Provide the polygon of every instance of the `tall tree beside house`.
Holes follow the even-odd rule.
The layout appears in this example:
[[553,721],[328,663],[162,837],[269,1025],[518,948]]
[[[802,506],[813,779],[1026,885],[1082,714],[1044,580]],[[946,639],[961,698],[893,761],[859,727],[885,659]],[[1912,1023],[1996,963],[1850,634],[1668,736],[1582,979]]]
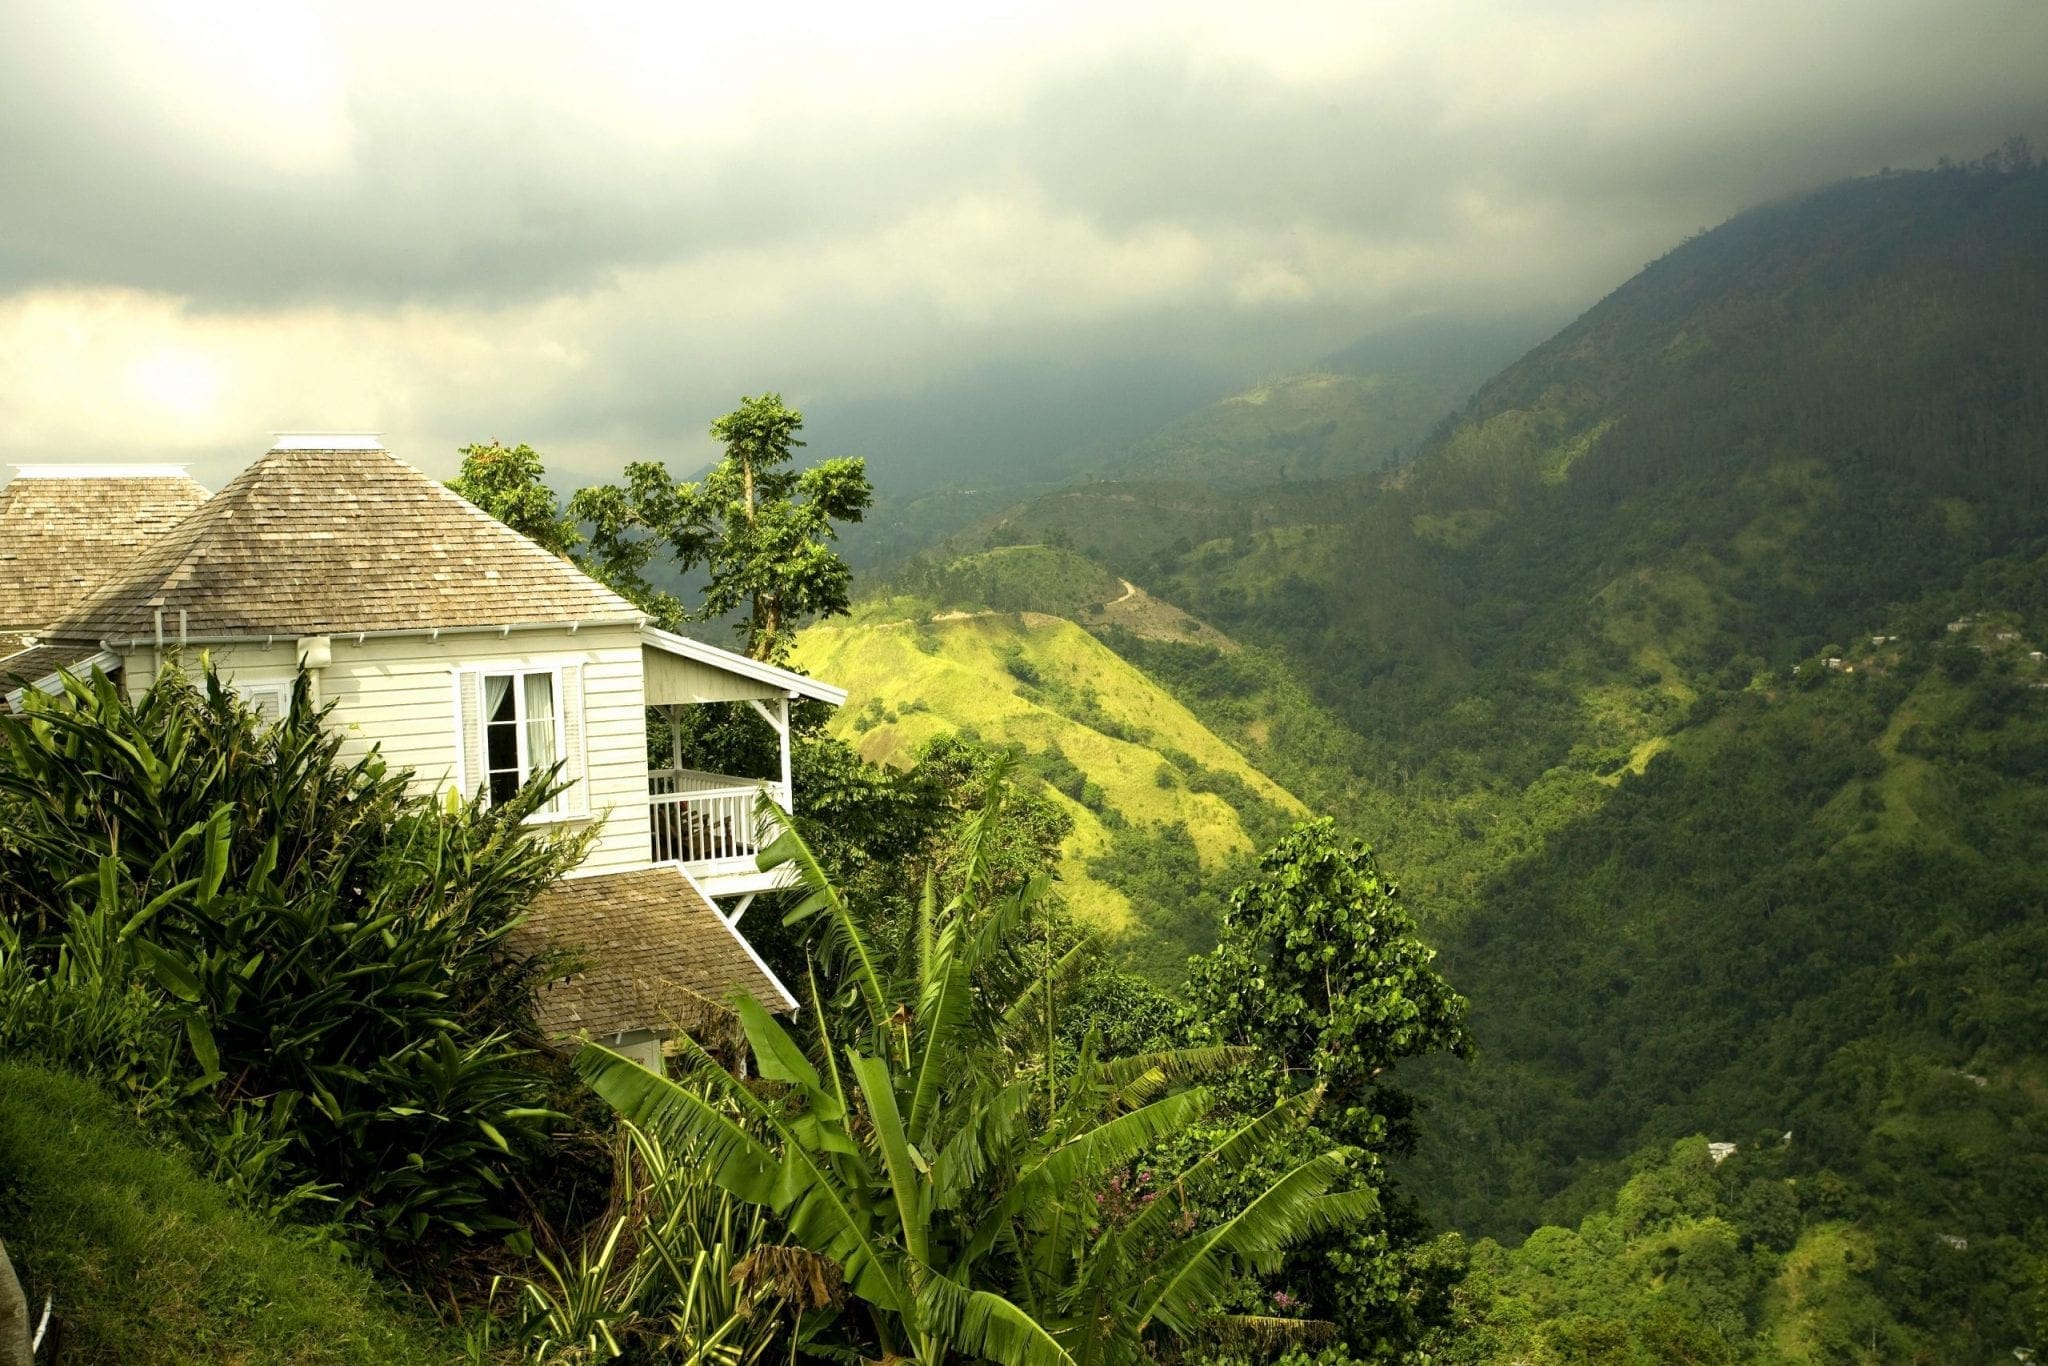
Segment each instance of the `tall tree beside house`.
[[538,453],[524,443],[509,448],[495,441],[461,447],[463,462],[459,476],[448,484],[448,488],[553,554],[572,559],[583,539],[574,519],[565,513],[555,493],[544,482],[545,468]]
[[[827,459],[800,471],[791,466],[803,424],[802,414],[771,393],[743,399],[739,408],[716,421],[710,431],[726,448],[725,456],[697,483],[677,483],[660,461],[629,463],[624,484],[584,488],[570,501],[570,514],[591,526],[591,562],[597,573],[672,625],[686,619],[715,620],[737,612],[745,614],[737,624],[749,656],[769,661],[783,657],[797,628],[811,618],[843,614],[849,609],[850,569],[831,547],[837,523],[860,522],[873,497],[862,458]],[[692,614],[648,579],[645,571],[658,555],[685,573],[701,568],[709,575],[701,607]]]

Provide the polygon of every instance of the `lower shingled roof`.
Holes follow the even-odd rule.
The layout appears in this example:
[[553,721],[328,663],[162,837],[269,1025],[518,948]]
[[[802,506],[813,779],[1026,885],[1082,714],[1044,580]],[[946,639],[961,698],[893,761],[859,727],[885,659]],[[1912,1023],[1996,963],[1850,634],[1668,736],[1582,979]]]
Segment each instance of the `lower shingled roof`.
[[[0,695],[24,686],[35,686],[61,670],[69,670],[82,676],[90,673],[90,665],[107,653],[98,645],[91,642],[35,646],[0,658]],[[103,667],[110,664],[111,656],[102,661]]]
[[517,951],[567,950],[584,960],[584,970],[546,983],[538,993],[536,1014],[548,1039],[602,1039],[643,1031],[665,1034],[700,1027],[727,1010],[743,992],[779,1014],[795,1008],[795,1002],[682,871],[670,864],[643,869],[565,878],[544,892],[511,940]]

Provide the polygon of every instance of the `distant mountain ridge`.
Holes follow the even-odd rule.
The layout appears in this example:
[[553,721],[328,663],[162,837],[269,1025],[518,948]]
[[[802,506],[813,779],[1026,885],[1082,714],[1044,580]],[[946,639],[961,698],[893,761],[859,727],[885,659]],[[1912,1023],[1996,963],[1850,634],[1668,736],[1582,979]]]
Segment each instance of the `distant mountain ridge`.
[[[956,551],[982,548],[993,522],[1036,497],[1085,499],[1096,484],[1141,485],[1172,497],[1168,489],[1237,490],[1279,483],[1315,483],[1375,471],[1404,459],[1490,375],[1550,331],[1550,319],[1513,310],[1497,317],[1421,317],[1386,326],[1301,370],[1286,370],[1230,392],[1218,381],[1209,390],[1223,395],[1172,417],[1163,395],[1187,392],[1188,379],[1160,392],[1155,378],[1137,381],[1127,411],[1097,412],[1114,393],[1095,382],[1080,383],[1073,398],[1040,415],[1047,434],[1036,447],[1015,432],[995,432],[1006,415],[1021,422],[1012,397],[972,427],[951,429],[960,451],[945,463],[900,454],[875,466],[881,495],[868,523],[849,530],[847,553],[861,567],[891,567],[943,544]],[[1076,434],[1092,413],[1099,417],[1086,440]]]
[[1192,482],[1223,488],[1334,480],[1370,473],[1402,461],[1488,377],[1548,331],[1520,316],[1486,322],[1426,319],[1387,329],[1332,355],[1314,369],[1267,380],[1197,410],[1097,460],[1091,468],[1092,477],[1121,482],[1161,483]]
[[[2048,919],[2048,553],[2048,169],[2011,167],[1885,175],[1756,209],[1678,247],[1488,382],[1399,468],[1306,485],[1102,482],[1042,494],[956,541],[1055,542],[1194,614],[1246,649],[1102,635],[1220,735],[1249,735],[1240,696],[1278,694],[1256,670],[1277,664],[1308,697],[1260,754],[1260,767],[1378,842],[1474,1003],[1478,1060],[1431,1067],[1416,1088],[1439,1097],[1413,1176],[1432,1208],[1470,1229],[1518,1237],[1539,1220],[1574,1222],[1617,1193],[1635,1155],[1701,1130],[1753,1152],[1766,1134],[1794,1202],[1767,1255],[1810,1266],[1850,1223],[1871,1260],[1843,1269],[1857,1293],[1809,1308],[1792,1338],[1883,1355],[1982,1359],[2030,1332],[2030,1219],[2048,1205],[2038,960]],[[1802,1293],[1787,1282],[1769,1291],[1781,1311]]]

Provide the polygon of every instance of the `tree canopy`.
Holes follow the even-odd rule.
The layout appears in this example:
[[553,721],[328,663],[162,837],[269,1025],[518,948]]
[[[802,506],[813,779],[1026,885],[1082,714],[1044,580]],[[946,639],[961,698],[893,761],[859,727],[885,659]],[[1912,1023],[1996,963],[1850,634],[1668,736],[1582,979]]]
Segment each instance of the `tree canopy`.
[[[850,605],[851,571],[829,544],[836,538],[835,523],[860,522],[873,497],[862,458],[827,459],[800,471],[791,467],[804,419],[776,393],[750,398],[711,426],[711,434],[725,445],[725,456],[697,483],[678,483],[660,461],[629,463],[623,483],[584,488],[570,501],[571,514],[590,525],[591,558],[609,581],[670,621],[717,619],[743,612],[736,626],[751,657],[773,660],[785,655],[795,629],[811,617],[845,614]],[[649,579],[646,570],[659,556],[684,574],[701,569],[709,576],[701,606],[694,614]]]
[[563,512],[556,494],[544,483],[545,467],[539,454],[524,442],[511,448],[496,442],[470,444],[460,450],[464,460],[458,477],[447,485],[451,490],[550,552],[573,559],[583,539],[574,519]]

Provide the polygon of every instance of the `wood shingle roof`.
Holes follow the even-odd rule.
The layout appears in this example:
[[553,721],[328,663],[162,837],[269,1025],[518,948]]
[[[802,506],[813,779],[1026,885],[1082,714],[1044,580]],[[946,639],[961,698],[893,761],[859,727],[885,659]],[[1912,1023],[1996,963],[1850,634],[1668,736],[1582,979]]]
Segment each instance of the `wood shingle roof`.
[[546,949],[579,950],[589,964],[585,970],[544,985],[537,1000],[539,1022],[549,1039],[605,1039],[624,1033],[694,1029],[731,1007],[738,992],[750,995],[774,1012],[792,1010],[794,1003],[685,875],[671,864],[565,879],[545,890],[513,937],[513,947],[526,954]]
[[84,677],[103,654],[94,643],[74,643],[59,645],[42,645],[0,655],[0,697],[23,686],[38,686],[60,670],[67,670]]
[[104,586],[133,554],[168,531],[206,500],[207,492],[177,467],[154,466],[131,469],[82,470],[25,465],[20,474],[0,488],[0,637],[39,634],[95,590]]
[[170,631],[183,611],[185,632],[197,639],[257,634],[317,635],[639,619],[640,613],[624,599],[384,450],[281,448],[270,451],[174,528],[128,561],[114,579],[49,628],[51,637],[137,641],[154,635],[159,608]]

